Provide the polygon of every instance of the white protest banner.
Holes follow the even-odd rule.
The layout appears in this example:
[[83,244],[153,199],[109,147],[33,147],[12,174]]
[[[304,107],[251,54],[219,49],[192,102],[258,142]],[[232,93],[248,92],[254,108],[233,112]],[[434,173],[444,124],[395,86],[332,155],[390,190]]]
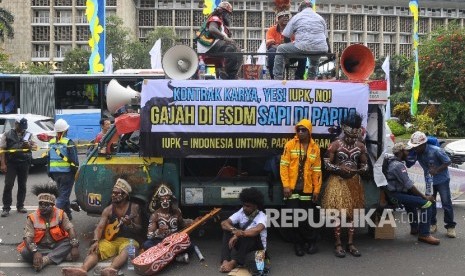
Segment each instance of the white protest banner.
[[201,155],[221,151],[225,154],[245,154],[251,150],[262,152],[267,155],[271,151],[280,152],[284,142],[293,137],[294,127],[303,118],[311,120],[313,126],[312,137],[323,147],[328,146],[334,126],[339,126],[340,120],[348,114],[358,112],[364,117],[362,126],[366,126],[369,92],[369,87],[366,83],[295,81],[262,81],[228,80],[219,81],[203,80],[146,80],[143,85],[141,103],[142,108],[141,119],[141,126],[143,150],[146,154],[169,156]]

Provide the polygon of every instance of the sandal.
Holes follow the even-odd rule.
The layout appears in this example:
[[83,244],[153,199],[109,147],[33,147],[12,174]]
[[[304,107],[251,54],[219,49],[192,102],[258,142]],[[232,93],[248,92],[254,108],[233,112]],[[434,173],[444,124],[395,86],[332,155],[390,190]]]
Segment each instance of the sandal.
[[[353,256],[356,257],[360,257],[361,255],[360,251],[354,247],[355,246],[351,243],[349,244],[347,244],[347,248],[346,248],[349,253]],[[354,248],[352,249],[351,250],[351,245]]]
[[[343,258],[346,256],[346,252],[342,249],[342,245],[340,243],[335,245],[335,250],[334,252],[336,257]],[[339,247],[341,247],[341,249],[339,250],[336,249]]]

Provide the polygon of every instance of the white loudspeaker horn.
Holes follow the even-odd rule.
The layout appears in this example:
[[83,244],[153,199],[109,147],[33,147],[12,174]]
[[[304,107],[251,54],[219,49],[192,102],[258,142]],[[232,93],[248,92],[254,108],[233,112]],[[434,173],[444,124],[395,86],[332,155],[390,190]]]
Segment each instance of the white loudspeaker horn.
[[196,72],[198,67],[198,57],[196,52],[191,48],[185,45],[176,45],[167,50],[163,58],[162,63],[163,68],[166,75],[170,78],[176,80],[183,80],[191,78]]
[[126,88],[121,85],[113,78],[109,83],[107,87],[106,98],[107,103],[107,107],[110,113],[113,114],[120,108],[125,105],[131,103],[131,100],[135,98],[140,98],[140,93],[136,91],[129,87]]

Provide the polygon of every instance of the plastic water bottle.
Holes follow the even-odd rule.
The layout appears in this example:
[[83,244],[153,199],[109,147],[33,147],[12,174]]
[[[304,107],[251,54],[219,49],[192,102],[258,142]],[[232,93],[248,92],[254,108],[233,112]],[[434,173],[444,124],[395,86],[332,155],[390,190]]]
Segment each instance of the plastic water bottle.
[[[426,175],[425,182],[425,195],[427,195],[428,196],[433,194],[432,190],[433,184],[433,177],[429,171],[428,171]],[[429,168],[430,168],[434,165],[433,164],[431,161],[429,164]]]
[[261,274],[263,271],[265,267],[265,250],[257,250],[255,253],[255,260],[257,271]]
[[263,65],[262,72],[262,79],[267,79],[266,72],[267,74],[267,69],[265,65]]
[[130,270],[134,270],[134,266],[132,262],[134,260],[136,253],[136,249],[134,245],[133,239],[130,239],[130,242],[128,247],[127,248],[128,254],[128,258],[127,269]]
[[206,70],[206,66],[204,62],[202,57],[199,58],[199,63],[198,76],[199,80],[204,80],[205,78]]

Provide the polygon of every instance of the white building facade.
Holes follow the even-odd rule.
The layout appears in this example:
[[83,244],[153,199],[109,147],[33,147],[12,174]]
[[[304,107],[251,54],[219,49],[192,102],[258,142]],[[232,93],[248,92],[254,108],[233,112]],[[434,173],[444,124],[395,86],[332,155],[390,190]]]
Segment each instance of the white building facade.
[[[29,62],[54,62],[59,68],[66,52],[76,47],[89,48],[88,43],[90,32],[85,13],[87,0],[17,0],[13,1],[2,1],[0,6],[10,11],[15,17],[14,27],[15,39],[5,39],[3,47],[14,63]],[[362,43],[371,49],[376,58],[401,54],[409,57],[412,53],[413,18],[410,12],[407,0],[317,0],[317,12],[323,16],[327,22],[332,52],[340,52],[351,44]],[[122,18],[125,24],[137,38],[144,39],[148,32],[159,26],[173,28],[180,39],[180,43],[194,47],[193,35],[205,18],[202,11],[204,1],[192,0],[106,0],[106,15],[115,14]],[[270,0],[251,1],[231,0],[234,9],[232,24],[233,39],[247,52],[256,51],[265,36],[267,28],[275,23],[274,1]],[[420,0],[419,36],[426,36],[436,29],[454,22],[464,27],[465,21],[465,1],[461,0]],[[296,12],[299,1],[292,1],[292,12]]]

